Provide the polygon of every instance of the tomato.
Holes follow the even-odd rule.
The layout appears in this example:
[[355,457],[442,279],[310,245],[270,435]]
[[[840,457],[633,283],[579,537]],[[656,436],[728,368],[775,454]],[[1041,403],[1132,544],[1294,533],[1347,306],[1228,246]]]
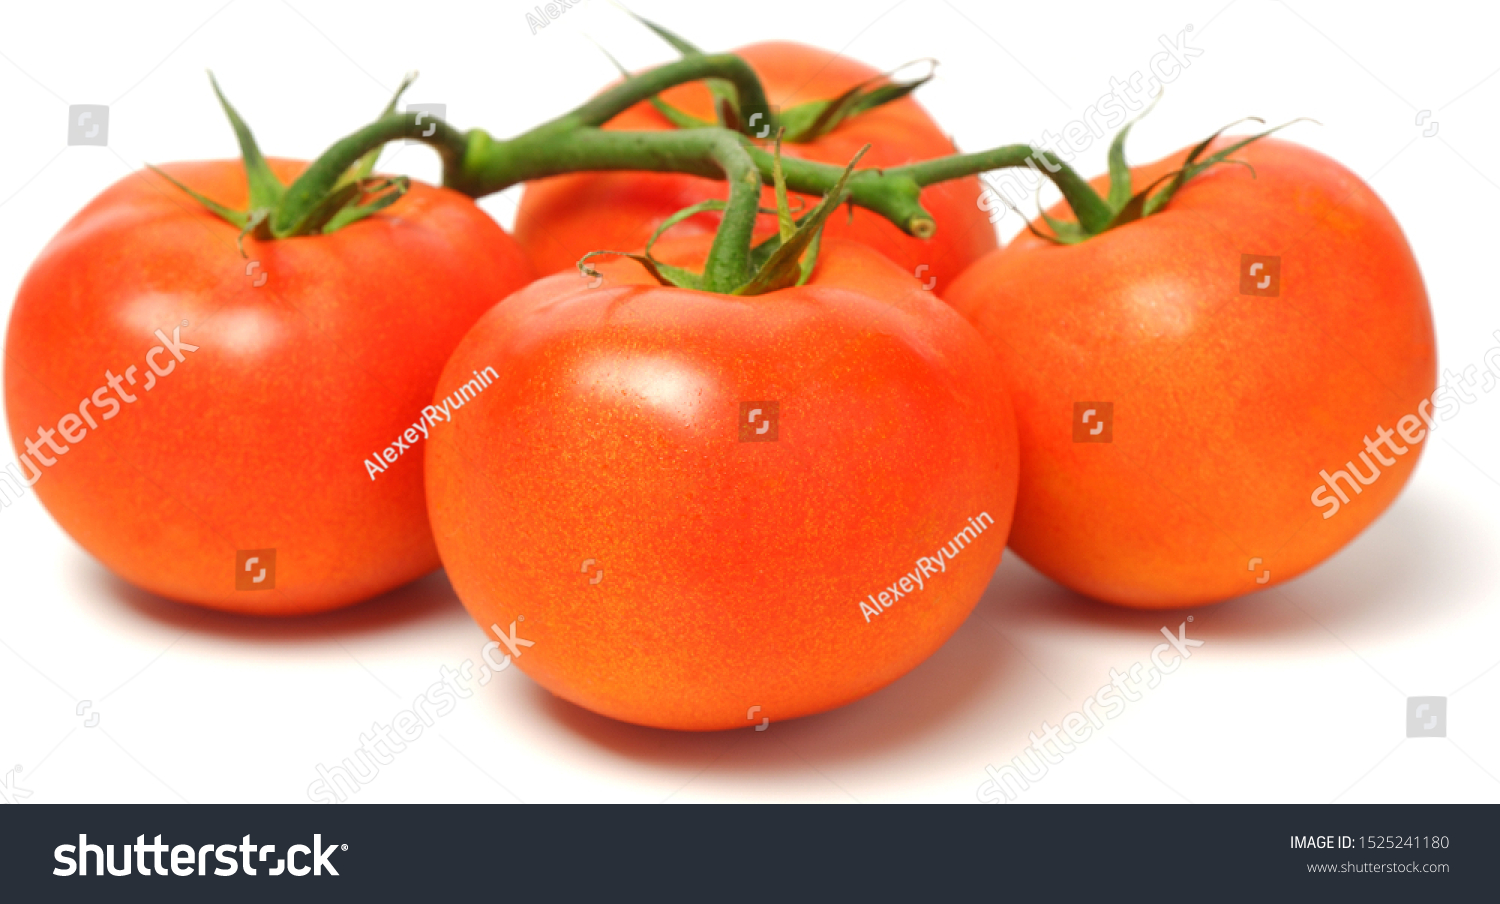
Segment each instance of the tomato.
[[[592,289],[574,273],[543,278],[492,309],[459,345],[438,386],[438,404],[463,405],[427,446],[429,508],[447,574],[473,617],[521,653],[514,662],[553,693],[596,712],[642,725],[691,730],[727,729],[825,711],[871,693],[911,669],[943,643],[974,607],[1005,547],[1018,467],[1013,422],[996,361],[972,327],[900,268],[859,243],[829,239],[809,284],[746,298],[655,285],[631,262],[600,266],[605,282]],[[702,259],[707,241],[675,244]]]
[[[1103,600],[1135,607],[1181,606],[1220,600],[1277,584],[1311,568],[1345,545],[1391,503],[1413,470],[1431,420],[1425,401],[1436,385],[1432,316],[1417,263],[1395,219],[1366,184],[1329,158],[1292,143],[1265,138],[1233,154],[1254,168],[1222,164],[1189,181],[1159,213],[1066,247],[1028,235],[972,266],[944,296],[979,328],[1001,356],[1016,406],[1023,462],[1012,549],[1060,583]],[[1138,189],[1180,166],[1185,153],[1133,171]],[[1392,446],[1365,447],[1397,429]]]
[[[40,255],[20,287],[9,327],[4,375],[9,424],[23,475],[58,522],[81,546],[121,577],[156,594],[220,609],[261,614],[309,613],[368,598],[431,571],[440,565],[425,514],[421,455],[401,449],[390,462],[382,454],[409,439],[449,354],[485,309],[532,278],[521,249],[468,198],[448,190],[413,184],[408,194],[383,212],[331,234],[264,242],[244,238],[245,258],[236,250],[237,231],[159,176],[145,171],[123,178],[78,213]],[[245,173],[239,160],[175,164],[164,168],[179,181],[233,207],[246,201]],[[276,160],[274,170],[286,181],[304,164]]]
[[[558,176],[529,183],[521,201],[514,232],[540,274],[572,268],[583,254],[593,250],[629,250],[641,247],[662,221],[675,212],[710,197],[727,197],[724,183],[695,176],[656,173],[608,172]],[[941,293],[967,265],[997,247],[995,232],[985,212],[976,207],[981,185],[975,176],[925,188],[920,199],[939,225],[935,238],[926,241],[906,235],[879,216],[860,208],[854,211],[852,221],[842,212],[829,219],[825,235],[857,240],[871,246]],[[783,144],[783,155],[843,166],[866,144],[873,145],[861,162],[861,168],[893,167],[953,153],[954,145],[920,105],[909,96],[844,120],[835,130],[807,144]],[[735,51],[758,73],[771,103],[786,109],[805,102],[832,99],[879,72],[859,62],[791,41],[754,44]],[[701,119],[713,120],[712,98],[702,82],[672,88],[661,95],[668,104]],[[659,130],[672,128],[667,118],[645,102],[616,117],[606,128],[624,130]],[[712,232],[720,220],[716,214],[699,214],[675,229],[674,236]],[[762,205],[775,206],[768,179]],[[774,233],[774,217],[763,218],[764,234]]]

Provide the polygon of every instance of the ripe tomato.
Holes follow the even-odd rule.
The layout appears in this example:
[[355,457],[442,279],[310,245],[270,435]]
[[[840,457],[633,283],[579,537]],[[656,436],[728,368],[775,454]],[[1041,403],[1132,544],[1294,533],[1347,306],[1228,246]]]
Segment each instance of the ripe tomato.
[[[656,286],[632,262],[600,265],[606,281],[591,290],[574,272],[541,279],[491,310],[457,348],[439,384],[438,398],[465,406],[428,446],[428,500],[440,551],[455,589],[478,623],[532,642],[516,663],[551,692],[604,715],[644,725],[689,730],[726,729],[817,713],[868,695],[911,669],[940,646],[970,613],[1001,557],[1012,508],[1018,463],[1013,423],[996,360],[970,326],[901,269],[859,243],[827,239],[812,282],[748,298]],[[685,246],[701,260],[708,242],[694,237]]]
[[[1024,465],[1011,546],[1037,569],[1082,593],[1135,607],[1181,606],[1224,599],[1284,581],[1328,558],[1363,529],[1396,497],[1420,454],[1419,442],[1399,437],[1371,458],[1364,439],[1399,428],[1416,437],[1437,376],[1431,315],[1420,272],[1400,228],[1373,191],[1348,170],[1308,148],[1264,138],[1234,153],[1255,169],[1222,164],[1189,181],[1161,212],[1070,246],[1056,246],[1028,234],[969,269],[944,297],[974,322],[1000,355],[1015,399]],[[1133,186],[1142,187],[1180,166],[1185,153],[1133,171]],[[1354,467],[1366,477],[1377,475],[1368,485],[1337,475]],[[1322,493],[1326,471],[1339,482]]]
[[[531,279],[520,248],[466,196],[416,183],[395,206],[331,234],[264,242],[245,237],[246,260],[236,248],[237,231],[152,172],[129,175],[87,205],[42,252],[20,287],[6,342],[5,382],[8,419],[23,475],[65,531],[116,574],[156,594],[216,608],[261,614],[307,613],[358,601],[412,580],[440,565],[426,518],[420,455],[398,450],[394,462],[380,458],[418,420],[449,354],[484,310]],[[175,164],[166,168],[178,181],[233,207],[246,201],[245,173],[239,160]],[[275,160],[277,175],[290,180],[304,164]]]
[[[707,198],[728,196],[724,183],[689,175],[625,172],[562,175],[529,183],[522,198],[514,232],[540,274],[570,269],[588,251],[639,249],[667,216]],[[872,247],[942,292],[965,267],[998,246],[988,215],[976,206],[981,187],[976,176],[927,187],[920,199],[939,225],[935,238],[926,241],[906,235],[881,217],[857,208],[851,221],[843,212],[829,218],[824,235],[858,240]],[[892,167],[954,153],[954,144],[915,100],[908,96],[845,120],[830,133],[807,144],[783,144],[783,155],[844,166],[866,144],[873,145],[861,162],[861,168]],[[753,44],[735,51],[758,73],[770,101],[784,109],[806,102],[833,98],[879,73],[860,62],[791,41]],[[713,120],[712,96],[705,85],[695,83],[672,88],[661,96],[669,104],[700,119]],[[616,117],[606,128],[624,130],[660,130],[672,128],[666,117],[645,102]],[[675,236],[714,232],[720,217],[716,214],[699,214],[676,228]],[[767,209],[775,205],[768,179],[763,202]],[[763,218],[764,234],[774,233],[774,217]]]

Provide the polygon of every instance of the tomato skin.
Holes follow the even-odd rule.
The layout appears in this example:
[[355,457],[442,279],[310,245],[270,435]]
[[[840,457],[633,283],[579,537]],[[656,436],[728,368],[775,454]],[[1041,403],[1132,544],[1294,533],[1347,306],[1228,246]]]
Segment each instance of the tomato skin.
[[[428,498],[438,544],[454,588],[477,621],[534,642],[515,663],[555,694],[614,719],[686,731],[727,729],[825,711],[871,693],[913,668],[946,640],[973,608],[1003,553],[1018,466],[1012,418],[993,355],[963,319],[877,253],[857,243],[828,239],[814,282],[807,286],[744,299],[645,284],[635,264],[601,265],[607,282],[592,290],[567,273],[541,279],[491,310],[458,347],[438,387],[439,399],[491,366],[496,376],[428,446]],[[934,555],[982,511],[994,521],[921,589],[868,621],[858,605]],[[741,402],[778,401],[778,441],[740,442]]]
[[[137,385],[121,384],[135,398],[45,468],[34,490],[60,525],[82,546],[119,576],[155,594],[219,609],[266,615],[315,612],[365,599],[418,577],[440,565],[426,519],[420,454],[406,454],[373,481],[363,460],[376,456],[417,419],[451,350],[483,311],[531,277],[520,248],[470,200],[454,192],[417,184],[392,208],[330,235],[266,242],[245,238],[245,259],[235,246],[237,232],[158,176],[148,172],[129,175],[87,205],[42,252],[20,287],[6,339],[5,390],[11,437],[17,452],[106,384],[105,372],[137,367]],[[245,204],[245,176],[238,160],[172,164],[164,168],[182,182],[232,207]],[[274,591],[236,591],[237,550],[277,549]],[[148,392],[142,391],[157,328],[196,347]],[[305,164],[273,160],[278,175],[288,182]]]
[[[693,176],[629,172],[605,172],[559,176],[527,183],[513,231],[540,274],[573,268],[580,257],[591,250],[639,249],[667,216],[708,198],[727,198],[725,183]],[[881,216],[856,208],[851,221],[844,211],[829,218],[825,235],[859,240],[880,252],[942,293],[965,267],[999,245],[987,214],[976,206],[981,187],[975,176],[927,187],[920,199],[939,225],[931,241],[905,235]],[[834,131],[808,144],[783,144],[783,154],[844,167],[866,143],[873,145],[860,162],[860,168],[893,167],[955,153],[954,145],[916,100],[909,96],[845,121]],[[833,98],[879,72],[857,61],[793,42],[766,42],[734,50],[759,74],[771,103],[786,108],[806,102]],[[668,103],[702,119],[714,119],[708,88],[696,83],[675,87],[661,95]],[[616,130],[664,130],[672,128],[668,120],[645,102],[623,113],[605,127]],[[705,213],[673,228],[672,236],[712,233],[720,215]],[[762,217],[761,232],[774,235],[774,217]],[[774,194],[768,186],[763,194],[762,206],[774,208]]]
[[[945,296],[987,336],[1003,361],[1016,406],[1024,464],[1011,547],[1033,566],[1071,588],[1111,603],[1147,608],[1214,602],[1274,585],[1313,567],[1345,545],[1389,505],[1408,478],[1422,449],[1395,438],[1407,450],[1373,482],[1327,519],[1311,498],[1326,471],[1334,472],[1365,451],[1364,439],[1418,411],[1437,383],[1431,311],[1418,266],[1396,221],[1370,188],[1337,163],[1305,147],[1264,138],[1233,155],[1255,167],[1219,166],[1189,182],[1161,213],[1066,248],[1027,235],[972,267]],[[1240,294],[1241,254],[1280,256],[1280,297]],[[1113,443],[1073,442],[1074,403],[1113,401]],[[1181,165],[1181,154],[1132,172],[1138,188]]]

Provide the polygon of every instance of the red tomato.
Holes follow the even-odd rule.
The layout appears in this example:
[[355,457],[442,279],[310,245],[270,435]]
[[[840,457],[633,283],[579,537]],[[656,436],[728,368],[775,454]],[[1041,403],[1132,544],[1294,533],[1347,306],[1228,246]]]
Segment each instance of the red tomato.
[[[6,344],[5,387],[10,429],[24,476],[39,475],[34,492],[76,542],[125,579],[156,594],[220,609],[261,614],[307,613],[358,601],[412,580],[440,565],[425,516],[420,443],[408,440],[450,352],[483,311],[530,279],[530,269],[519,247],[466,196],[419,184],[387,211],[328,235],[244,244],[248,260],[236,250],[237,231],[155,174],[143,172],[124,178],[85,207],[45,249],[22,282]],[[174,164],[165,169],[188,186],[233,207],[246,201],[245,173],[238,160]],[[286,181],[305,164],[275,160],[272,167]],[[394,462],[379,458],[399,438],[413,450],[396,450]]]
[[[572,268],[581,256],[592,250],[639,249],[667,216],[707,198],[727,198],[725,183],[696,176],[627,172],[562,175],[529,183],[522,199],[514,232],[540,274]],[[858,240],[870,246],[942,292],[965,267],[998,246],[988,214],[976,207],[981,188],[976,176],[928,187],[920,199],[939,225],[935,238],[926,241],[907,236],[886,220],[863,209],[856,209],[851,222],[843,211],[829,218],[825,235]],[[955,153],[954,145],[920,105],[910,96],[847,119],[830,133],[808,144],[783,144],[783,155],[844,166],[867,144],[873,145],[860,164],[861,169],[891,167]],[[790,41],[749,45],[736,51],[760,76],[770,102],[784,109],[805,102],[830,99],[880,73],[862,63]],[[713,120],[712,96],[702,83],[693,83],[672,88],[661,96],[669,104],[701,119]],[[660,130],[672,128],[666,117],[644,102],[614,119],[606,128],[624,130]],[[676,228],[673,236],[714,232],[719,214],[699,214]],[[774,217],[763,217],[764,235],[775,233]],[[762,205],[775,207],[768,179]]]
[[[1319,564],[1364,529],[1402,489],[1420,454],[1436,369],[1432,320],[1422,278],[1407,242],[1387,208],[1357,176],[1312,149],[1265,138],[1233,154],[1255,168],[1221,164],[1187,183],[1161,212],[1072,246],[1055,246],[1026,233],[1004,251],[985,257],[944,296],[977,325],[1001,356],[1016,405],[1024,465],[1011,547],[1037,569],[1082,593],[1133,607],[1182,606],[1223,599],[1277,584]],[[1133,185],[1143,187],[1178,167],[1185,153],[1133,171]],[[1364,439],[1382,444],[1381,431],[1406,430],[1372,455]],[[1355,467],[1368,485],[1337,474]],[[1339,483],[1324,490],[1326,472]]]
[[[427,447],[429,508],[448,577],[475,619],[517,646],[517,665],[555,694],[607,716],[644,725],[691,730],[728,729],[816,713],[853,701],[893,681],[934,652],[970,613],[1001,557],[1013,503],[1017,464],[1012,418],[996,361],[972,328],[901,269],[859,243],[829,240],[810,284],[754,297],[737,297],[651,285],[633,262],[601,266],[608,279],[592,290],[574,274],[556,274],[516,293],[485,316],[458,348],[439,382],[438,400],[464,406]],[[688,241],[700,261],[707,241]]]

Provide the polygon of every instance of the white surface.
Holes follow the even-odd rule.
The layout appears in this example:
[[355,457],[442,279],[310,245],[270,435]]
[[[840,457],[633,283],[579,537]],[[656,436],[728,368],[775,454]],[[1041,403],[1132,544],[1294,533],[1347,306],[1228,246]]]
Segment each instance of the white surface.
[[[354,798],[363,801],[973,801],[986,767],[1022,753],[1027,733],[1078,708],[1116,667],[1126,671],[1187,616],[1205,647],[1022,795],[1024,801],[1500,801],[1500,481],[1499,393],[1488,393],[1443,426],[1401,499],[1362,537],[1316,571],[1280,588],[1189,613],[1141,613],[1108,608],[1058,588],[1009,555],[975,614],[937,655],[887,690],[831,714],[754,730],[694,736],[623,726],[553,699],[516,669],[505,672],[412,744]],[[898,3],[732,5],[642,2],[636,8],[712,50],[792,35],[887,68],[930,54],[944,64],[919,97],[967,150],[1030,139],[1065,125],[1191,23],[1199,56],[1133,136],[1132,160],[1153,160],[1244,114],[1320,120],[1288,133],[1361,173],[1395,211],[1419,256],[1435,308],[1442,365],[1459,371],[1497,343],[1493,211],[1500,206],[1500,77],[1493,49],[1500,11],[1490,3],[1391,5],[1256,2],[1077,4],[1063,17],[1041,4]],[[232,156],[235,148],[202,73],[211,66],[270,154],[309,157],[377,112],[405,70],[423,71],[408,101],[445,103],[454,124],[511,135],[583,100],[615,74],[586,33],[634,68],[669,59],[666,47],[600,0],[575,5],[534,35],[524,19],[533,4],[236,3],[10,4],[0,16],[0,87],[10,124],[0,156],[0,294],[7,308],[31,258],[81,204],[142,162]],[[373,720],[387,721],[449,667],[477,658],[484,638],[439,575],[360,607],[306,621],[253,622],[162,602],[122,584],[81,552],[31,497],[0,512],[0,771],[37,801],[304,801],[317,766],[351,756]],[[111,103],[109,148],[65,146],[66,103]],[[1449,695],[1448,739],[1405,739],[1405,696]],[[436,160],[423,149],[391,151],[381,166],[435,179]],[[514,190],[484,203],[504,224],[513,219]],[[1089,175],[1103,169],[1102,141],[1076,162]],[[84,699],[101,718],[91,729],[75,710]],[[1423,109],[1440,125],[1432,138],[1414,121]]]

